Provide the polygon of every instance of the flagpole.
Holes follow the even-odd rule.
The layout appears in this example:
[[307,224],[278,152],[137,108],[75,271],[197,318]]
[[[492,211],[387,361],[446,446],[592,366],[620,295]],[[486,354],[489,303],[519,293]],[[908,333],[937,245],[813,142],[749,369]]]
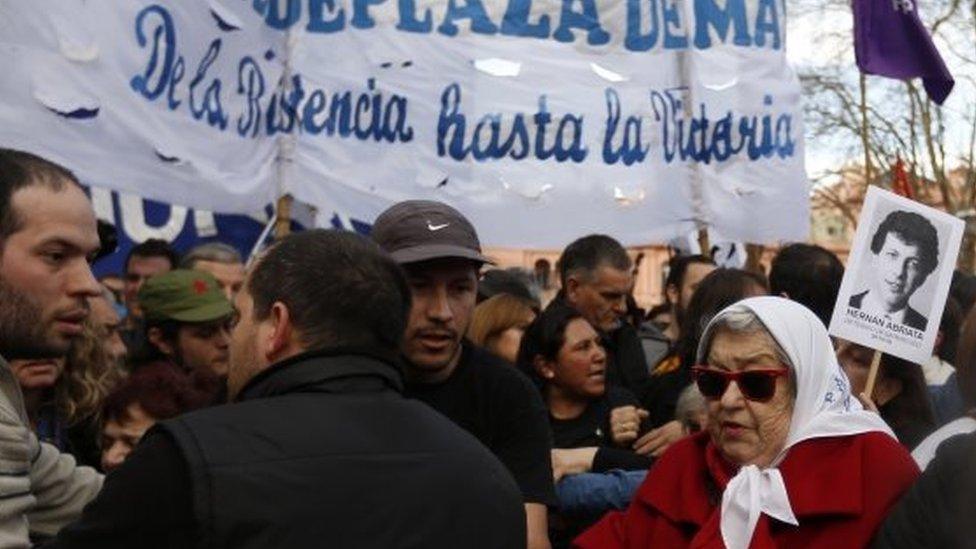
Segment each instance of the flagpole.
[[[692,210],[697,232],[697,239],[701,255],[710,255],[709,221],[705,205],[704,186],[700,165],[693,160],[690,167],[689,185]],[[685,89],[683,105],[684,116],[689,120],[694,117],[696,96],[695,89],[696,83],[693,70],[694,54],[692,48],[676,51],[680,82]],[[680,0],[680,5],[687,21],[694,20],[693,0]]]
[[861,138],[864,151],[865,184],[871,184],[872,168],[870,156],[868,115],[867,109],[866,88],[866,75],[862,72],[859,77],[860,97],[860,104],[859,106],[862,120],[861,123]]

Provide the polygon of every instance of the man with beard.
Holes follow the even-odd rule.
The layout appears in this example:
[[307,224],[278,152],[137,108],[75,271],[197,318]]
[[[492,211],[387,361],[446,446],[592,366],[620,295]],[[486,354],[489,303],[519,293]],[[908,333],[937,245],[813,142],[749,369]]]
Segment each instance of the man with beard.
[[32,154],[0,148],[0,441],[0,546],[7,548],[30,548],[30,536],[50,536],[75,517],[100,488],[103,479],[91,468],[75,466],[74,459],[41,442],[30,431],[22,393],[6,360],[63,357],[73,340],[82,334],[82,324],[89,315],[88,300],[101,292],[87,262],[100,245],[92,206],[72,173],[59,166]]
[[939,243],[937,230],[929,220],[917,213],[905,211],[892,211],[879,225],[870,243],[871,259],[869,264],[872,273],[870,277],[871,287],[850,297],[849,305],[894,322],[922,331],[927,329],[927,318],[909,305],[911,297],[938,265]]
[[405,268],[412,296],[412,305],[401,349],[406,365],[407,394],[426,403],[475,436],[504,463],[522,491],[530,549],[548,547],[546,506],[555,500],[551,462],[548,415],[538,391],[526,377],[499,358],[463,340],[476,303],[479,268],[490,261],[483,256],[475,229],[461,213],[445,204],[433,201],[412,200],[395,204],[380,215],[373,224],[372,238]]
[[399,267],[370,241],[353,233],[315,230],[290,235],[272,246],[254,265],[237,297],[228,382],[232,404],[199,410],[159,423],[108,478],[102,494],[87,508],[81,522],[63,529],[53,548],[298,548],[321,547],[392,548],[405,547],[509,549],[524,544],[525,528],[517,487],[497,459],[467,433],[421,403],[405,398],[397,354],[410,308],[410,292]]
[[138,298],[144,313],[147,347],[140,360],[169,363],[190,376],[196,388],[210,395],[216,401],[223,388],[228,371],[228,358],[230,338],[230,321],[234,310],[215,277],[208,272],[177,269],[150,278],[139,291]]

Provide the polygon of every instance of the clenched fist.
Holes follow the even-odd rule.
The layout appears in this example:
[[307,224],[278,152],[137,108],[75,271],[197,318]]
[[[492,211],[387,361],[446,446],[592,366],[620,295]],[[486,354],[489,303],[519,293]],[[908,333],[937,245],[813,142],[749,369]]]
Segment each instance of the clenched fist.
[[611,412],[610,421],[611,433],[614,444],[624,447],[628,446],[638,438],[642,421],[649,416],[648,411],[632,406],[624,406],[615,408]]

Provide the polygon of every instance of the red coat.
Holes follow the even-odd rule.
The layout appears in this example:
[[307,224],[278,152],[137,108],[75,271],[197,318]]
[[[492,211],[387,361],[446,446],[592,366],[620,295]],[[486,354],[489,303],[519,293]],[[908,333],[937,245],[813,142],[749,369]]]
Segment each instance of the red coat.
[[[779,468],[799,527],[761,515],[750,545],[754,549],[778,547],[790,548],[803,547],[851,548],[867,546],[889,510],[920,473],[906,450],[894,439],[881,433],[872,432],[853,436],[807,440],[792,447]],[[574,541],[574,546],[581,549],[626,548],[724,548],[719,528],[721,493],[735,471],[719,455],[704,432],[678,442],[662,456],[651,470],[626,511],[610,513]]]

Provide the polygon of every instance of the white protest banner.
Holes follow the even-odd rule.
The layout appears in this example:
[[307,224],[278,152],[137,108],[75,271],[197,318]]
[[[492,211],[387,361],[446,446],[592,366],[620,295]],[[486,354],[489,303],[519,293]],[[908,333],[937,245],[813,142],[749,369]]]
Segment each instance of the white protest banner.
[[920,364],[926,363],[931,356],[956,262],[965,225],[961,219],[871,185],[868,190],[829,330],[832,335]]
[[326,221],[336,213],[368,223],[391,203],[407,198],[433,198],[452,203],[471,218],[488,246],[557,247],[586,232],[607,232],[627,244],[663,242],[706,225],[731,239],[753,242],[806,239],[808,230],[808,183],[804,171],[799,82],[785,60],[785,1],[781,0],[203,0],[44,2],[0,2],[0,145],[33,151],[68,165],[87,182],[168,202],[224,212],[252,212],[284,192],[317,207]]

